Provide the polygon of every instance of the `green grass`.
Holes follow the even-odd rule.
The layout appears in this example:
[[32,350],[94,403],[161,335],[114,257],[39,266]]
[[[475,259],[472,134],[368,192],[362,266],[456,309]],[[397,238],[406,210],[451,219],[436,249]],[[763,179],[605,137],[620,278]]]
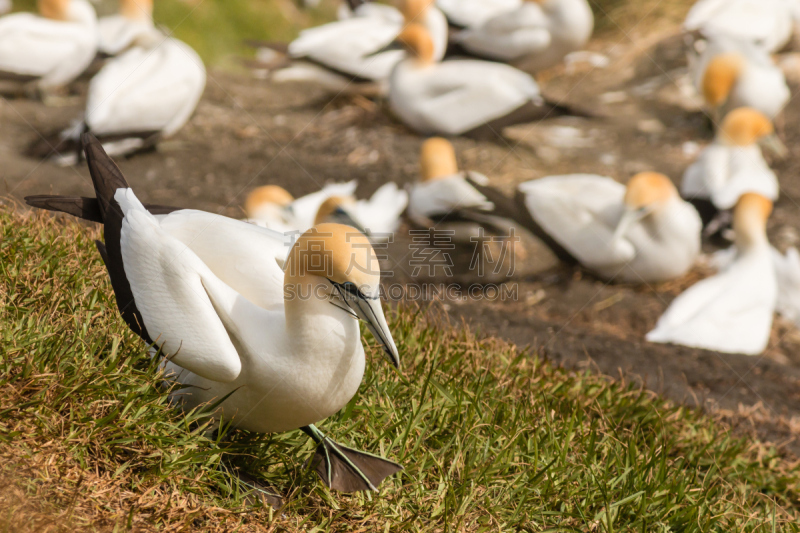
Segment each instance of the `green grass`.
[[[203,412],[181,413],[170,409],[156,369],[146,356],[146,347],[127,330],[117,313],[108,280],[93,245],[97,230],[45,216],[28,218],[0,208],[0,525],[15,531],[123,530],[264,531],[403,531],[750,532],[799,531],[798,466],[777,456],[771,446],[732,437],[724,426],[699,413],[672,405],[653,395],[598,376],[561,370],[497,340],[481,340],[415,310],[402,310],[389,317],[404,365],[402,376],[389,368],[370,338],[367,373],[361,391],[341,413],[320,425],[343,444],[380,453],[405,465],[405,472],[384,482],[378,494],[345,495],[329,492],[304,465],[313,448],[300,432],[266,437],[235,431],[230,442],[210,440],[203,435],[209,420]],[[288,499],[278,513],[247,497],[226,472],[235,464],[265,479]]]

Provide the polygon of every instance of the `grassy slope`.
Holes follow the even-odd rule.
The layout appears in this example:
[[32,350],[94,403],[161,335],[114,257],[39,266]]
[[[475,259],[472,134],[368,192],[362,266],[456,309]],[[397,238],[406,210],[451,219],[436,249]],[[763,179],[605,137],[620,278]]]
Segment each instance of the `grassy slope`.
[[[19,531],[159,529],[266,531],[290,530],[393,531],[797,531],[799,469],[776,456],[769,446],[735,439],[710,419],[600,377],[558,370],[507,345],[438,325],[419,314],[400,312],[390,320],[405,367],[402,377],[391,370],[371,344],[368,372],[360,393],[339,415],[322,423],[333,437],[362,449],[378,451],[405,464],[405,473],[383,483],[381,494],[348,496],[329,493],[303,465],[312,448],[300,433],[267,437],[234,432],[232,442],[215,442],[203,437],[205,414],[172,412],[142,343],[130,334],[118,316],[104,270],[92,243],[98,231],[48,217],[26,218],[0,209],[0,523]],[[235,464],[257,473],[289,498],[280,514],[246,498],[225,471]]]

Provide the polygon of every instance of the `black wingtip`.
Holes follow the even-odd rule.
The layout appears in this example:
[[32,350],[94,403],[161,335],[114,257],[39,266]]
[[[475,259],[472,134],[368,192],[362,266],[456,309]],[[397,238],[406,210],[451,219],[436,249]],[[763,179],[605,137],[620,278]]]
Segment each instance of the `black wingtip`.
[[103,222],[102,213],[96,198],[74,197],[69,197],[50,195],[35,195],[24,197],[25,201],[29,206],[41,209],[69,214],[85,220],[101,223]]

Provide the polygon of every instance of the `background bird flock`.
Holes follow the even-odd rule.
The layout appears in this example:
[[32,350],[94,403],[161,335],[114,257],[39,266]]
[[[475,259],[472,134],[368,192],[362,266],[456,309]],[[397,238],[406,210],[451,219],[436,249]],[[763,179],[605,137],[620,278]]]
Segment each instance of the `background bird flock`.
[[[0,65],[0,147],[7,197],[0,211],[0,317],[3,359],[0,423],[3,523],[8,530],[199,530],[617,531],[796,531],[798,514],[797,419],[800,415],[800,259],[793,168],[798,60],[794,42],[800,7],[794,0],[602,3],[580,0],[408,0],[394,4],[238,2],[44,0],[1,4]],[[358,393],[324,425],[337,442],[397,461],[405,470],[382,481],[379,492],[347,495],[327,487],[304,462],[315,450],[299,435],[215,430],[219,401],[175,411],[159,365],[120,319],[106,272],[92,244],[102,231],[28,209],[23,203],[101,221],[79,197],[92,196],[82,149],[88,131],[119,164],[132,189],[155,215],[179,207],[212,211],[291,236],[328,221],[353,226],[383,252],[384,287],[402,288],[386,315],[404,367],[397,373],[376,362],[382,346],[369,335],[367,371]],[[426,244],[426,257],[447,257],[445,272],[419,266],[419,238],[446,235]],[[474,265],[475,248],[488,243],[491,261],[513,248],[501,268]],[[433,303],[408,297],[413,286],[456,289]],[[499,338],[471,333],[474,325]],[[512,294],[506,302],[486,294]]]

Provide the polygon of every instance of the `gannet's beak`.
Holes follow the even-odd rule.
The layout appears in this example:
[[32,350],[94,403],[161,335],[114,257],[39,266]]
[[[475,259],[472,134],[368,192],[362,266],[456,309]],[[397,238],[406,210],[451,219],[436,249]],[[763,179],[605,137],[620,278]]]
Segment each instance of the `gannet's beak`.
[[622,237],[626,233],[630,226],[648,214],[649,211],[645,208],[634,208],[626,205],[619,221],[613,235],[612,240],[615,241]]
[[764,148],[772,153],[780,159],[785,159],[789,153],[788,149],[776,134],[772,134],[762,138],[759,143]]
[[400,368],[399,354],[384,315],[381,303],[379,288],[374,295],[366,295],[352,283],[338,284],[331,281],[337,289],[342,298],[359,319],[364,321],[372,334],[381,344],[388,359],[396,368]]
[[400,368],[400,361],[398,351],[393,339],[384,315],[381,303],[380,296],[372,298],[357,298],[351,303],[351,307],[358,317],[366,323],[368,328],[373,335],[382,345],[385,353],[390,362],[398,369]]

